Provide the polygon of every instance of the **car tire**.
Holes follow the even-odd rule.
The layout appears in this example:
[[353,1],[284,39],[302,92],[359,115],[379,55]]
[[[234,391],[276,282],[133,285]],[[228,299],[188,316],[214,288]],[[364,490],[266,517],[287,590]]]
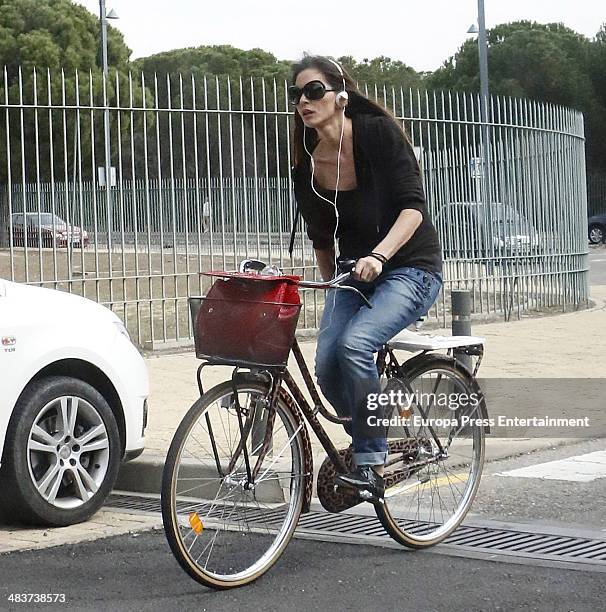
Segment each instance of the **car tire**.
[[60,527],[85,521],[100,508],[115,484],[121,460],[121,445],[116,419],[104,397],[92,386],[76,378],[60,376],[52,376],[32,382],[24,391],[17,402],[7,432],[0,475],[0,515],[13,522]]
[[588,233],[589,242],[592,244],[600,244],[606,241],[606,234],[604,226],[597,224],[593,224],[589,226]]

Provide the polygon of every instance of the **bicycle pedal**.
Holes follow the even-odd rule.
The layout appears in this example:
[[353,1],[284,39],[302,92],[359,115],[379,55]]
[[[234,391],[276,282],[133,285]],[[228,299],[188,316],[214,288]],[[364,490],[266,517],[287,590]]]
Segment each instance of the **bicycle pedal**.
[[361,490],[358,494],[359,498],[364,501],[374,504],[384,504],[385,502],[384,498],[378,497],[370,492],[371,491]]

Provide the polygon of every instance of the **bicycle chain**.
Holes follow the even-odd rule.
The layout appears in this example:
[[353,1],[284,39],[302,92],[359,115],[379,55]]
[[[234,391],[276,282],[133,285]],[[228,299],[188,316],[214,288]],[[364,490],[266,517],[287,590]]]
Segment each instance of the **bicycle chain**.
[[[336,469],[328,456],[321,465],[317,479],[317,492],[320,503],[327,511],[335,513],[348,509],[362,503],[357,492],[345,487],[335,487]],[[431,449],[431,443],[425,438],[402,438],[388,441],[388,455],[396,455],[401,454],[403,463],[411,463],[417,460],[420,446]],[[385,472],[384,479],[386,489],[399,483],[408,478],[418,470],[405,468]],[[352,472],[354,468],[352,447],[338,450],[348,470]]]

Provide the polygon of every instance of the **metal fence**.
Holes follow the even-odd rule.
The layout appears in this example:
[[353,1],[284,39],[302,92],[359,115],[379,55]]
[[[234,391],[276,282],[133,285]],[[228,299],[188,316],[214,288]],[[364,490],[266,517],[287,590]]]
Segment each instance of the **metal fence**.
[[[262,259],[310,279],[317,276],[314,255],[304,227],[298,229],[292,259],[286,253],[295,204],[290,182],[292,109],[286,99],[285,84],[254,79],[248,81],[175,75],[149,78],[118,75],[100,83],[91,75],[10,75],[5,70],[0,102],[0,277],[62,289],[95,299],[117,311],[141,346],[157,346],[192,338],[186,296],[203,294],[211,283],[200,273],[215,268],[233,268],[246,256]],[[475,313],[509,318],[533,309],[581,307],[588,299],[587,201],[582,117],[577,111],[520,99],[491,97],[488,122],[479,121],[479,97],[465,93],[408,91],[365,86],[364,93],[385,105],[404,125],[419,157],[430,212],[441,238],[445,257],[445,288],[429,315],[436,324],[448,325],[451,287],[471,289]],[[324,295],[305,291],[300,327],[317,328]],[[107,141],[112,160],[104,158]]]

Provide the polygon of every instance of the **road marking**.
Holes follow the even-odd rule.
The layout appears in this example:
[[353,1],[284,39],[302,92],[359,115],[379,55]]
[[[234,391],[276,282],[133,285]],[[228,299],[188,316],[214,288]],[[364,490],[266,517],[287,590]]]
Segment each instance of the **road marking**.
[[[414,493],[418,488],[425,487],[429,490],[432,488],[437,488],[443,486],[455,487],[458,485],[462,486],[467,483],[469,476],[469,472],[464,472],[460,473],[453,473],[438,477],[433,476],[425,483],[422,482],[414,485],[410,488],[397,494]],[[420,479],[427,477],[427,473],[420,472],[412,478]],[[389,487],[386,491],[390,491]],[[397,488],[399,485],[395,485]]]
[[543,479],[548,480],[560,480],[574,482],[589,482],[601,478],[606,478],[606,450],[594,452],[561,460],[557,460],[495,474],[499,476]]
[[590,262],[594,263],[595,262],[606,262],[606,259],[590,259]]

